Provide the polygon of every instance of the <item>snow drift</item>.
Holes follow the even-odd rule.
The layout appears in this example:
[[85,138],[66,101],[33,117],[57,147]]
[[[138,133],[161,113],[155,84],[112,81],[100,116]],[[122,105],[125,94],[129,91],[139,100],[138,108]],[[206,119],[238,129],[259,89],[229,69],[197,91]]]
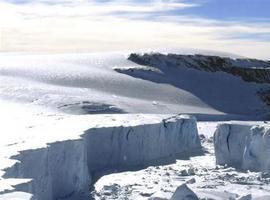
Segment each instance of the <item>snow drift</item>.
[[215,133],[214,138],[215,153],[216,159],[216,163],[220,165],[227,165],[246,170],[269,172],[270,170],[270,125],[259,125],[253,126],[249,124],[231,124],[223,124],[219,125]]
[[6,171],[4,178],[28,178],[33,180],[31,182],[15,186],[15,191],[20,191],[30,193],[34,195],[33,199],[43,200],[58,199],[77,199],[84,198],[88,195],[89,185],[93,184],[97,179],[103,175],[113,172],[143,168],[150,165],[161,164],[175,161],[175,159],[201,152],[201,146],[195,119],[188,116],[177,116],[162,120],[158,123],[153,123],[141,124],[134,126],[124,126],[92,128],[86,131],[81,137],[81,139],[52,143],[46,148],[24,151],[12,158],[20,161]]

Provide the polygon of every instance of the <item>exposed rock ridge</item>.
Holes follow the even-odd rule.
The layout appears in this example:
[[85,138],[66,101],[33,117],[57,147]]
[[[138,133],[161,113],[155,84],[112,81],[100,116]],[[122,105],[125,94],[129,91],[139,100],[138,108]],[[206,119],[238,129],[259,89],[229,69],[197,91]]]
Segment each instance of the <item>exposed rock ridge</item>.
[[270,83],[270,61],[266,61],[254,59],[233,59],[226,57],[213,56],[199,55],[198,54],[192,55],[165,54],[155,53],[148,53],[140,55],[140,54],[133,53],[127,58],[136,63],[141,65],[145,65],[158,68],[163,67],[184,67],[211,72],[217,72],[219,71],[228,73],[237,76],[241,77],[245,81],[249,82],[264,83]]

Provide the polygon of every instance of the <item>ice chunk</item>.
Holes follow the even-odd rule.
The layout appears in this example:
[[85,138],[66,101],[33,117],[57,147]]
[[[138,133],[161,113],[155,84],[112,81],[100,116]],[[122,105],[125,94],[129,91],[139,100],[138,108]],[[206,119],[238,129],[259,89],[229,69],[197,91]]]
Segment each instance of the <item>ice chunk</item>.
[[251,134],[249,139],[247,142],[244,153],[243,158],[243,168],[258,171],[262,171],[267,172],[265,171],[270,171],[270,126],[268,125],[263,125],[265,126],[259,125],[261,126],[255,126],[251,128]]
[[171,200],[199,200],[199,199],[195,193],[189,188],[188,187],[186,184],[182,184],[184,185],[179,186],[176,190],[171,198]]
[[251,131],[250,132],[251,125],[233,124],[228,124],[224,123],[226,124],[220,124],[215,132],[214,137],[214,145],[215,149],[216,163],[220,165],[227,165],[237,167],[241,167],[243,160],[243,154],[245,149],[246,143],[247,138],[251,136],[250,135]]
[[264,125],[259,125],[255,126],[243,124],[220,124],[217,129],[214,136],[214,143],[215,149],[216,163],[220,165],[227,165],[247,170],[260,171],[266,172],[270,171],[270,126],[266,124]]
[[239,198],[238,200],[252,200],[252,195],[250,194],[248,195],[246,195]]

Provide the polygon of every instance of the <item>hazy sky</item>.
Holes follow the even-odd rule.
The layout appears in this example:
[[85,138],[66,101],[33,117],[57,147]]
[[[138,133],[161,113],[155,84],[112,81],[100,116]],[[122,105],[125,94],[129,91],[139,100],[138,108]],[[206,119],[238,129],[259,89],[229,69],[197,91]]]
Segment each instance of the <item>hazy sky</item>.
[[270,0],[264,0],[145,0],[31,0],[0,0],[0,51],[75,52],[88,52],[156,48],[194,48],[223,51],[253,57],[270,59]]

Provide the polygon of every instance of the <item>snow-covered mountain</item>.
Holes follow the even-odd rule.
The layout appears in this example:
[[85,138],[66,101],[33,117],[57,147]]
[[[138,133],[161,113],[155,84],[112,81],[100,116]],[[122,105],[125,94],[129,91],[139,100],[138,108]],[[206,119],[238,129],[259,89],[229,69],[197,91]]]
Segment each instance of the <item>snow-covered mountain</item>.
[[[264,116],[268,113],[268,107],[262,100],[258,92],[264,92],[269,88],[268,84],[263,84],[245,81],[241,78],[228,73],[223,73],[221,69],[237,68],[241,71],[254,70],[249,64],[254,62],[256,67],[260,66],[267,71],[268,62],[254,60],[234,59],[196,55],[190,56],[167,54],[146,54],[142,56],[119,52],[121,53],[48,55],[30,54],[0,54],[0,92],[1,98],[29,104],[45,106],[58,111],[75,114],[120,113],[159,113],[164,114],[193,113],[200,119],[235,118],[256,118]],[[228,67],[230,62],[236,67]],[[188,67],[179,67],[183,63]],[[223,68],[219,63],[225,63]],[[257,77],[250,74],[254,79]],[[249,63],[246,67],[245,63]]]
[[254,59],[242,58],[233,58],[218,56],[201,55],[199,54],[191,55],[167,54],[155,53],[145,54],[141,55],[132,53],[128,59],[139,64],[153,66],[160,65],[160,64],[168,66],[183,67],[191,68],[211,72],[217,72],[219,71],[228,73],[240,77],[244,80],[248,82],[266,83],[270,83],[270,61],[266,61]]
[[[0,147],[0,200],[19,199],[36,199],[40,200],[61,199],[88,199],[90,194],[88,185],[93,186],[91,195],[96,199],[132,198],[130,199],[169,198],[192,194],[195,198],[230,199],[239,199],[250,192],[259,199],[269,197],[269,187],[265,178],[258,180],[260,173],[239,173],[234,169],[216,167],[215,158],[218,164],[231,164],[232,158],[228,155],[224,163],[218,161],[228,154],[226,147],[231,145],[228,134],[233,139],[238,132],[242,132],[253,140],[240,147],[239,156],[245,147],[252,153],[258,154],[258,145],[267,152],[268,141],[266,137],[269,129],[263,122],[252,122],[238,131],[217,130],[220,140],[215,140],[215,145],[222,141],[221,151],[214,152],[213,136],[217,124],[205,122],[197,123],[195,118],[187,115],[174,115],[188,113],[196,116],[199,120],[244,119],[267,119],[269,111],[269,98],[268,67],[269,62],[256,60],[229,58],[218,56],[189,55],[161,53],[133,54],[125,52],[89,54],[32,54],[6,53],[0,54],[0,117],[2,121]],[[260,161],[263,170],[268,168],[267,153],[257,159],[247,157],[247,161]],[[114,175],[109,173],[139,168],[144,170],[131,173]],[[265,127],[265,131],[259,131],[250,134],[250,127],[258,124]],[[245,141],[245,136],[232,143],[237,146],[239,141]],[[156,164],[171,164],[163,166],[144,168]],[[246,169],[252,169],[252,165],[245,164]],[[256,73],[264,69],[267,73]],[[134,180],[130,181],[132,175]],[[113,181],[111,186],[109,180]]]

